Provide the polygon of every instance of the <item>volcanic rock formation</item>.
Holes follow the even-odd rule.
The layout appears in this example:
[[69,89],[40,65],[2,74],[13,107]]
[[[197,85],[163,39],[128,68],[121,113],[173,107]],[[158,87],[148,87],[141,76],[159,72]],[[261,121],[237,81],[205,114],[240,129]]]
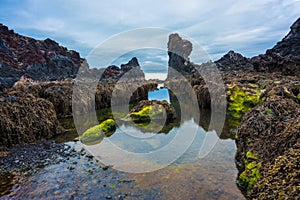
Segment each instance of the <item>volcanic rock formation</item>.
[[83,60],[80,56],[78,52],[71,50],[61,46],[56,42],[50,39],[40,40],[36,40],[32,38],[20,35],[9,29],[0,23],[0,73],[1,75],[0,84],[9,87],[15,82],[19,80],[21,76],[25,76],[35,80],[52,80],[63,79],[69,77],[75,77],[76,74]]

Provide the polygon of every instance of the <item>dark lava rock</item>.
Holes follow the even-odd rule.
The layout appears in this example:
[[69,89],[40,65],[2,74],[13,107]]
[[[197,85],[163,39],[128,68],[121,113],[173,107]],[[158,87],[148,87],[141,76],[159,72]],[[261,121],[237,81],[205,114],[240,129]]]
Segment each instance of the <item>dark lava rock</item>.
[[253,66],[250,62],[248,58],[245,57],[240,54],[233,51],[230,51],[220,59],[215,62],[219,70],[220,69],[221,71],[230,70],[241,70],[250,71],[254,71]]
[[299,76],[300,74],[300,19],[299,17],[291,27],[291,29],[287,36],[277,43],[273,48],[266,51],[266,54],[264,54],[251,58],[250,62],[251,62],[256,70],[262,72],[273,72],[277,71],[281,72],[286,75],[295,75]]
[[[125,64],[121,64],[121,66],[120,68],[114,65],[107,67],[104,71],[102,75],[101,80],[105,80],[109,79],[118,80],[122,78],[124,81],[128,81],[128,80],[132,81],[133,80],[144,80],[145,78],[144,72],[140,69],[140,66],[136,57],[133,57],[129,62]],[[126,76],[123,75],[127,74],[126,75]]]
[[[51,79],[55,80],[70,77],[74,77],[76,74],[83,61],[78,52],[70,50],[61,46],[56,42],[50,39],[42,40],[36,40],[32,38],[20,35],[9,29],[1,23],[0,25],[0,73],[2,78],[12,78],[17,81],[22,76],[26,76],[36,80],[47,80]],[[4,82],[5,86],[10,87],[12,84]]]

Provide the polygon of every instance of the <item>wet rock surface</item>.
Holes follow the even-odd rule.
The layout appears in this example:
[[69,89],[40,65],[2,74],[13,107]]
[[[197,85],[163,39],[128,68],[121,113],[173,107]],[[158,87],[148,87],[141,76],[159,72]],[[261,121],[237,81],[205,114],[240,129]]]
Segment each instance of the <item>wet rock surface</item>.
[[129,192],[134,185],[134,181],[126,179],[124,175],[102,164],[91,155],[83,149],[81,144],[72,142],[68,144],[62,143],[57,143],[53,140],[49,140],[44,142],[12,148],[7,151],[5,155],[0,156],[0,177],[3,177],[0,182],[4,187],[0,187],[1,199],[28,199],[37,198],[44,199],[51,198],[62,199],[83,198],[87,196],[91,198],[104,199],[107,197],[114,199],[123,199],[129,196],[138,198],[142,194],[132,194]]

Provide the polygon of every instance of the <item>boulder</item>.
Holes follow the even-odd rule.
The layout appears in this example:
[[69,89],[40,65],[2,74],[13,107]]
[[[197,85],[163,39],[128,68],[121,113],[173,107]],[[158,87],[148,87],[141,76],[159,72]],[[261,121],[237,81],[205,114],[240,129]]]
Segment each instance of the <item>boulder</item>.
[[56,113],[52,104],[48,101],[44,99],[38,98],[29,95],[26,97],[20,97],[10,96],[5,98],[1,98],[0,104],[0,116],[1,114],[0,123],[0,146],[5,147],[10,147],[24,144],[33,143],[39,140],[48,139],[58,134],[64,132],[60,125],[56,117]]
[[166,101],[150,100],[152,101],[147,100],[143,100],[138,103],[138,105],[132,108],[128,117],[132,120],[137,123],[149,122],[151,120],[149,119],[159,120],[165,118],[170,122],[170,121],[174,121],[176,118],[176,113],[174,108]]

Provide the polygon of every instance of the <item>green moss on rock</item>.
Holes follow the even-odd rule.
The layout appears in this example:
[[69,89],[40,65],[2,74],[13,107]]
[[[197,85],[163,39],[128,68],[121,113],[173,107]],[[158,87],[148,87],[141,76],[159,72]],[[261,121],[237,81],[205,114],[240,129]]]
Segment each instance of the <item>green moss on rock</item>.
[[110,136],[112,132],[113,133],[115,131],[116,127],[116,122],[112,119],[108,119],[104,121],[99,125],[100,127],[100,128],[106,136]]
[[246,154],[247,161],[248,160],[254,160],[254,161],[258,159],[258,158],[252,151],[248,151]]
[[85,131],[80,138],[83,143],[89,143],[97,141],[101,141],[103,138],[105,136],[110,137],[108,136],[112,135],[116,128],[116,124],[114,120],[112,119],[108,119],[97,125],[92,127]]
[[231,88],[228,93],[230,95],[229,97],[229,101],[228,112],[230,116],[236,119],[240,119],[243,115],[245,113],[250,109],[260,103],[261,103],[260,93],[258,89],[256,93],[257,94],[250,94],[249,92],[245,92],[243,89],[236,87],[232,88]]
[[251,190],[256,182],[260,179],[260,174],[259,170],[261,166],[261,163],[258,163],[255,161],[248,163],[245,166],[245,170],[239,175],[238,184],[243,187],[246,188],[246,191]]
[[154,105],[156,106],[150,105],[150,106],[146,106],[139,111],[137,112],[133,112],[129,114],[129,115],[124,118],[125,122],[126,121],[134,120],[132,121],[140,123],[144,122],[148,122],[151,120],[149,119],[163,113],[162,105]]
[[244,161],[245,169],[239,176],[238,181],[238,185],[246,189],[246,191],[248,191],[252,189],[255,184],[260,178],[260,172],[261,162],[258,162],[258,156],[255,155],[252,151],[248,151],[246,154],[246,157]]

